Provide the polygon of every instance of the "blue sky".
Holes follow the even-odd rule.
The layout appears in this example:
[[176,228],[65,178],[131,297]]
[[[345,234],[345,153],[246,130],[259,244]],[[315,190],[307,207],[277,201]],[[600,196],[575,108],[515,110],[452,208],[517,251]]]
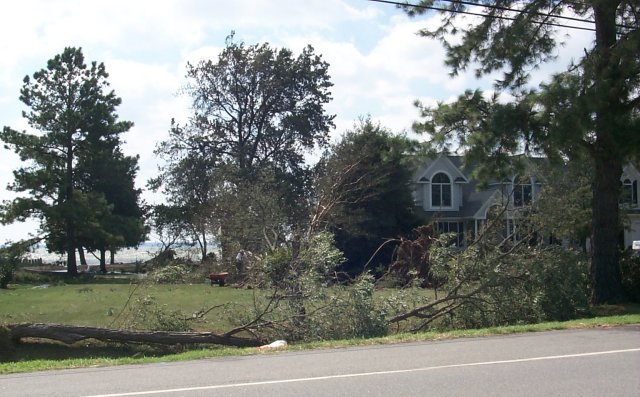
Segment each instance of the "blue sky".
[[[189,115],[189,99],[177,94],[183,84],[186,62],[216,58],[230,32],[235,30],[236,40],[251,44],[268,42],[274,47],[287,47],[297,53],[309,43],[330,65],[333,101],[327,107],[328,113],[337,115],[334,139],[350,128],[359,117],[368,115],[395,132],[408,132],[418,114],[412,102],[417,99],[428,104],[451,100],[466,89],[491,88],[491,79],[477,80],[471,72],[450,79],[443,63],[444,56],[440,43],[416,36],[418,29],[437,24],[438,18],[435,14],[411,19],[393,6],[362,0],[126,0],[24,0],[4,3],[0,19],[1,50],[0,69],[0,125],[22,130],[28,128],[20,113],[26,109],[18,98],[23,78],[46,66],[47,61],[68,46],[82,47],[86,60],[104,62],[112,88],[123,101],[117,112],[121,119],[133,121],[136,125],[123,136],[125,154],[140,155],[140,170],[136,184],[142,188],[149,178],[156,175],[158,163],[153,153],[155,145],[166,137],[171,118],[183,123]],[[562,32],[570,33],[556,63],[544,66],[534,73],[532,84],[548,79],[552,72],[563,69],[571,58],[579,56],[592,39],[587,32]],[[11,151],[0,148],[0,201],[15,197],[3,188],[12,181],[12,171],[21,164]],[[0,243],[23,238],[36,231],[37,223],[0,226]],[[144,197],[149,203],[158,202],[162,197],[145,192]]]

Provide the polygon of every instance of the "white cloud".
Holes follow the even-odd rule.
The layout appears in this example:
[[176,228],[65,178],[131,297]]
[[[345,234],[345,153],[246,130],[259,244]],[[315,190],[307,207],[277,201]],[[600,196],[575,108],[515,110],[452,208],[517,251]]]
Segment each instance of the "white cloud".
[[[368,115],[394,131],[409,130],[418,113],[412,104],[416,98],[429,105],[456,97],[466,89],[478,87],[490,88],[490,82],[476,80],[471,71],[449,79],[444,62],[444,52],[439,42],[418,36],[417,31],[424,27],[434,27],[440,22],[437,17],[411,19],[392,6],[359,0],[241,0],[222,2],[202,0],[113,1],[95,0],[25,0],[5,3],[0,18],[0,35],[7,39],[0,41],[0,124],[22,129],[26,123],[19,115],[24,106],[18,100],[22,78],[45,66],[48,59],[61,52],[65,46],[81,46],[87,60],[105,62],[112,88],[123,101],[117,112],[121,119],[133,121],[136,125],[123,136],[125,154],[140,154],[140,170],[137,183],[142,188],[148,178],[155,175],[158,161],[153,153],[156,144],[166,137],[171,117],[184,123],[190,115],[188,98],[175,95],[185,82],[186,63],[207,59],[216,59],[223,47],[225,38],[232,30],[236,30],[236,40],[250,44],[268,42],[275,47],[287,47],[298,53],[308,43],[330,64],[333,101],[327,107],[327,112],[337,115],[334,137],[353,127],[358,117]],[[0,184],[6,185],[12,178],[11,173],[20,163],[16,157],[2,152],[3,160],[0,166]],[[582,47],[589,47],[587,35],[574,35],[560,55],[564,59],[569,55],[580,56]],[[532,82],[548,77],[552,67],[544,66],[533,74]],[[10,196],[0,190],[0,200]],[[7,234],[0,228],[0,236]]]

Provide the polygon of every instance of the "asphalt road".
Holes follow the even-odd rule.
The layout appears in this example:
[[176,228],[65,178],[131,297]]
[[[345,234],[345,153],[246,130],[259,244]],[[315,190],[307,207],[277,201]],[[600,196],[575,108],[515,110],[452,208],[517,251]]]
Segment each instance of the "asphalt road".
[[252,356],[171,363],[55,371],[0,376],[0,396],[114,396],[260,396],[264,397],[313,396],[506,396],[640,396],[640,325],[626,327],[560,331],[503,336],[303,352],[279,352]]

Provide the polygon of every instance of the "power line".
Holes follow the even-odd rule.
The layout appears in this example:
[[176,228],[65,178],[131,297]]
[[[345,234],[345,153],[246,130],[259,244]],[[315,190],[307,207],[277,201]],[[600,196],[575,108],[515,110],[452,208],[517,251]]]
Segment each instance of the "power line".
[[[479,7],[483,7],[498,10],[514,12],[521,13],[525,13],[529,15],[533,15],[545,17],[551,17],[552,15],[549,13],[545,13],[534,11],[528,11],[516,9],[508,7],[500,6],[489,4],[481,4],[469,1],[459,0],[441,0],[447,2]],[[553,17],[557,19],[561,19],[583,23],[595,24],[595,20],[573,17],[562,15],[553,15]],[[633,27],[627,25],[621,24],[616,24],[616,27],[620,28],[629,29],[633,29]],[[568,0],[564,2],[574,5],[580,5],[580,3]]]
[[[404,3],[396,1],[384,0],[367,0],[367,1],[414,8],[449,12],[458,14],[462,14],[503,20],[516,21],[518,18],[505,16],[489,15],[469,11],[457,10],[452,10],[441,7],[429,6],[417,4]],[[478,4],[474,3],[452,0],[443,0],[452,3],[490,8],[505,11],[517,12],[517,13],[541,16],[551,16],[547,14],[530,12],[522,10],[511,9],[504,7]],[[595,32],[596,30],[593,28],[571,25],[560,24],[551,22],[537,22],[540,24],[557,27]],[[554,16],[554,18],[575,20],[584,23],[596,23],[593,21],[570,17]]]
[[[454,3],[471,6],[483,7],[496,10],[513,12],[524,13],[531,15],[546,17],[552,16],[550,14],[546,14],[541,12],[520,10],[512,8],[507,7],[488,4],[481,4],[468,1],[458,0],[442,0],[450,3]],[[567,20],[585,23],[595,24],[595,21],[588,19],[579,18],[560,15],[553,15],[554,18]]]

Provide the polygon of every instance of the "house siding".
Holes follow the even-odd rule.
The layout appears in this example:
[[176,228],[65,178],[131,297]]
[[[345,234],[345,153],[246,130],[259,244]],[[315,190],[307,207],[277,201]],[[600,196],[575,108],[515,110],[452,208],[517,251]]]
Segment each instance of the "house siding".
[[[487,217],[487,211],[493,205],[500,205],[508,198],[511,209],[506,212],[505,223],[508,230],[510,220],[514,218],[514,203],[513,199],[514,179],[516,175],[511,176],[508,180],[490,182],[488,188],[482,189],[470,178],[471,170],[462,168],[462,159],[458,156],[441,155],[415,172],[415,180],[414,197],[417,206],[421,207],[428,221],[443,222],[460,222],[464,227],[464,235],[474,235],[478,228]],[[622,202],[621,207],[627,211],[627,219],[623,242],[625,247],[631,247],[633,241],[640,241],[640,192],[638,188],[640,177],[640,173],[636,167],[630,164],[624,167],[621,182],[629,179],[626,189],[632,189],[629,202]],[[452,206],[447,208],[441,208],[433,207],[431,201],[431,180],[440,171],[449,177],[451,182]],[[542,184],[536,174],[527,175],[531,184],[531,202],[535,202],[541,192]],[[527,160],[535,162],[546,161],[538,158]]]

